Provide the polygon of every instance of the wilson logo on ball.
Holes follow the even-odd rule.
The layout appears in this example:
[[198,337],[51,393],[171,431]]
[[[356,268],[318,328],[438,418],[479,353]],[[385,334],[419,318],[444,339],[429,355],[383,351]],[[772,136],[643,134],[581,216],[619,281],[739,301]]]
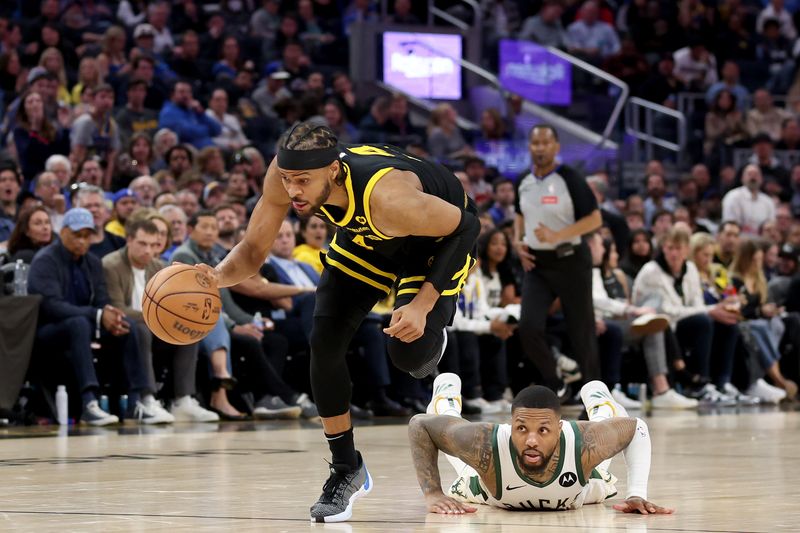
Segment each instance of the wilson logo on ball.
[[195,278],[198,284],[199,285],[204,288],[209,288],[210,286],[210,282],[208,277],[201,273],[196,273]]
[[188,336],[193,339],[200,337],[205,335],[206,331],[204,331],[193,329],[183,324],[176,320],[173,325],[173,329],[174,329],[183,334]]

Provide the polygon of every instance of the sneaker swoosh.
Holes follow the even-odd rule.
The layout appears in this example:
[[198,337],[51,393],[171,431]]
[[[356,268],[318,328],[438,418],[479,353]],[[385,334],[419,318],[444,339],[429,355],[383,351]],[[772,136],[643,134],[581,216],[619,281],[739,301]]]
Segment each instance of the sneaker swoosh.
[[507,491],[510,491],[525,487],[525,485],[518,486],[514,487],[512,487],[509,485],[507,485],[506,488]]

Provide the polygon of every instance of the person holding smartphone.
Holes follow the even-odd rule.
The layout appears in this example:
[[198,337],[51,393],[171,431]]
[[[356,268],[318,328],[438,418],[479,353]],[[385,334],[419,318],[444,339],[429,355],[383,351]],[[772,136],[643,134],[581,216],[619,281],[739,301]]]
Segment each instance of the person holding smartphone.
[[527,357],[535,364],[543,379],[543,384],[557,392],[562,400],[568,396],[568,390],[556,372],[556,363],[546,338],[545,325],[549,309],[556,297],[560,299],[574,356],[578,362],[585,380],[599,379],[600,373],[592,297],[592,261],[590,252],[582,237],[601,227],[602,219],[595,197],[583,177],[574,169],[557,161],[560,148],[558,133],[551,125],[539,124],[531,130],[529,136],[532,170],[518,182],[516,195],[515,248],[525,271],[522,293],[519,329],[522,346]]

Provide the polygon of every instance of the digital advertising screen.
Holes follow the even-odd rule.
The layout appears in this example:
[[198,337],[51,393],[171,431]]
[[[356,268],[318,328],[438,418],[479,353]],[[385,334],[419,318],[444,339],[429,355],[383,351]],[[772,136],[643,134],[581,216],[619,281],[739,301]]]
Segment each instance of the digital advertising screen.
[[566,106],[571,104],[572,91],[571,86],[571,64],[563,59],[551,53],[545,48],[532,42],[506,39],[500,41],[499,54],[499,81],[504,88],[538,104]]
[[457,35],[422,33],[384,32],[383,37],[383,82],[418,98],[449,100],[459,100],[462,96],[462,70],[459,61],[462,57],[462,37]]

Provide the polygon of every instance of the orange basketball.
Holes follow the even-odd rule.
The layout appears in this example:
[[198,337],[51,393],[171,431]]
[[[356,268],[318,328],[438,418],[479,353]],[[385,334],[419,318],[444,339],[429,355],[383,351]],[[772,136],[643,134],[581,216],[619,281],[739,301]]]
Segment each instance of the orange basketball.
[[201,340],[213,329],[219,319],[221,308],[220,292],[211,286],[211,281],[207,276],[194,266],[180,264],[170,266],[160,271],[150,279],[145,288],[142,304],[143,319],[152,333],[165,342],[177,345],[192,344]]

